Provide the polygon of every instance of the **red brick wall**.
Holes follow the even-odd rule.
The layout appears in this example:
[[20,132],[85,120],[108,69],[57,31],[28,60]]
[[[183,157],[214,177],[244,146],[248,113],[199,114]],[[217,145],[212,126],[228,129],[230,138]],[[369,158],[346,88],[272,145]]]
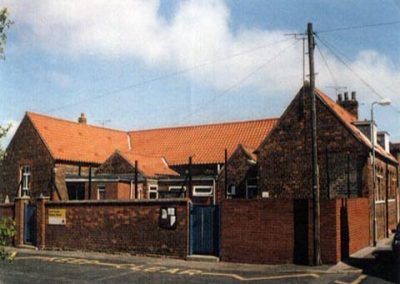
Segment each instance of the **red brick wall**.
[[248,200],[237,200],[222,200],[221,205],[221,249],[220,256],[222,261],[253,263],[289,263],[293,262],[294,239],[294,233],[293,200],[268,200],[264,199]]
[[[184,258],[187,254],[187,231],[188,221],[186,200],[172,200],[168,201],[124,201],[111,201],[55,202],[46,202],[46,229],[45,236],[46,248],[55,249],[65,249],[99,251],[120,251],[132,253],[170,255]],[[175,207],[177,211],[177,227],[173,230],[159,228],[159,221],[160,207],[170,207]],[[49,208],[66,209],[66,225],[49,225],[47,220]]]
[[9,203],[7,204],[0,204],[0,219],[3,218],[10,218],[14,219],[14,210],[15,206],[14,203]]
[[396,204],[394,199],[393,201],[389,201],[389,230],[391,230],[395,229],[397,225],[397,220],[396,222],[397,217],[396,212]]
[[[339,249],[344,247],[348,249],[348,254],[352,254],[361,249],[368,246],[370,242],[369,213],[369,202],[368,198],[356,198],[352,199],[337,199],[336,203],[339,221],[337,229],[338,231],[338,235]],[[339,250],[339,256],[343,257],[343,251]],[[348,243],[346,243],[346,239],[348,239]]]
[[16,195],[20,178],[20,166],[25,165],[31,165],[31,193],[33,197],[37,197],[42,191],[45,196],[50,194],[48,187],[50,181],[52,166],[53,161],[46,147],[28,117],[25,116],[7,148],[7,154],[2,162],[2,165],[0,169],[0,201],[3,202],[7,194],[12,200]]

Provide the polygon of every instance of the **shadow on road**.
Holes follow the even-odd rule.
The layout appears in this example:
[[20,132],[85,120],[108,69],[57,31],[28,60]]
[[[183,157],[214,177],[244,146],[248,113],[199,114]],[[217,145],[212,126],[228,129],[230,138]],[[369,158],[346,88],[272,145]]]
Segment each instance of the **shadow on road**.
[[350,257],[342,261],[352,266],[363,270],[363,274],[378,278],[395,283],[400,283],[400,258],[396,260],[395,254],[390,250],[377,250],[372,254],[375,258],[358,258]]

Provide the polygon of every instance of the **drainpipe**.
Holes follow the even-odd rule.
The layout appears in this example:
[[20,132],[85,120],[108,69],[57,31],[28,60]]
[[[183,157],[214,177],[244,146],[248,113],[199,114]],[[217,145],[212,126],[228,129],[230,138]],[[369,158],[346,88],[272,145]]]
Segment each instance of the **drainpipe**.
[[91,200],[91,196],[92,182],[92,169],[90,165],[89,168],[89,183],[88,192],[89,190],[88,195],[88,199]]
[[216,189],[216,182],[214,177],[213,182],[213,205],[216,205],[216,191],[215,193]]

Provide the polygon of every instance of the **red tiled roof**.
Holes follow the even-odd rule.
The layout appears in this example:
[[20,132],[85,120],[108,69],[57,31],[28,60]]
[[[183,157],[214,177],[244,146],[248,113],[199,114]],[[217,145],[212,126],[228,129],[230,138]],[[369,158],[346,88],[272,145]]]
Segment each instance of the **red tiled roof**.
[[170,176],[179,176],[179,174],[168,167],[168,166],[162,157],[147,156],[134,153],[132,151],[122,152],[118,151],[117,153],[119,154],[133,166],[135,165],[135,161],[139,162],[138,163],[138,169],[144,176],[149,177],[155,177],[159,175]]
[[234,151],[239,144],[243,144],[250,148],[257,148],[275,125],[279,119],[273,118],[271,119],[266,119],[238,122],[234,122],[215,124],[180,127],[157,129],[148,130],[132,131],[129,134],[131,138],[133,151],[146,155],[158,156],[162,156],[166,158],[168,164],[172,165],[187,164],[189,156],[193,156],[193,163],[197,164],[224,163],[224,149],[227,148],[229,156]]
[[256,148],[268,134],[277,122],[277,118],[203,125],[145,130],[127,132],[88,125],[56,118],[36,113],[28,112],[27,115],[33,124],[52,155],[54,159],[69,161],[88,162],[101,164],[116,150],[126,153],[129,149],[128,134],[133,152],[145,156],[164,157],[170,165],[187,164],[189,156],[193,156],[193,164],[224,163],[224,149],[227,148],[229,154],[233,153],[238,144],[243,144],[250,148]]
[[[372,144],[369,138],[367,138],[353,123],[358,119],[353,115],[346,110],[321,91],[316,88],[316,93],[323,103],[325,103],[337,116],[352,133],[357,139],[369,148],[372,149]],[[384,157],[393,161],[397,162],[394,156],[387,152],[379,145],[375,145],[376,151],[378,153]]]
[[128,140],[126,132],[88,125],[47,116],[30,112],[26,114],[31,121],[49,150],[54,159],[70,161],[74,161],[96,163],[103,163],[116,149],[124,151],[128,151]]

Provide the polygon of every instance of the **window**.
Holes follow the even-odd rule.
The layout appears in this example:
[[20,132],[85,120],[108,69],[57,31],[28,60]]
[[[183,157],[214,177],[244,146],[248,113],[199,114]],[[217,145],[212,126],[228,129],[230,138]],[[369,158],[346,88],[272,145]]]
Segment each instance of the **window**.
[[100,200],[105,200],[106,198],[106,192],[105,185],[99,185],[97,189],[97,199]]
[[246,198],[248,199],[255,198],[257,195],[258,188],[257,187],[257,178],[248,178],[246,181]]
[[201,196],[205,197],[208,196],[212,196],[213,191],[213,187],[211,186],[194,186],[193,189],[193,196]]
[[80,182],[67,182],[67,188],[68,192],[69,200],[84,200],[85,198],[85,184]]
[[231,197],[236,195],[236,188],[235,184],[231,184],[228,186],[227,193],[227,197]]
[[158,199],[158,186],[156,185],[151,185],[149,188],[149,199]]
[[174,198],[185,197],[186,187],[184,186],[169,186],[168,191],[169,189],[169,193],[166,195],[170,198]]
[[25,165],[23,166],[22,166],[20,171],[21,173],[21,184],[20,189],[21,187],[21,192],[22,196],[29,195],[30,195],[30,191],[31,175],[31,168],[29,165]]

